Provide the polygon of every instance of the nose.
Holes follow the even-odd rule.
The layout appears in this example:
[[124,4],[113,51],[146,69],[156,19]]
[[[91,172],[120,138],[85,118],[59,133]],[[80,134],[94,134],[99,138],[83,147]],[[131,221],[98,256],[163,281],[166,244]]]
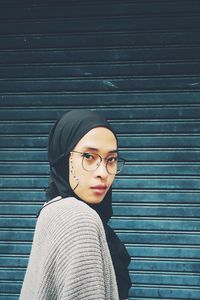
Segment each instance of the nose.
[[95,175],[98,177],[102,177],[100,178],[106,179],[108,176],[107,168],[106,167],[106,162],[105,164],[104,160],[102,160],[99,165],[97,169],[95,171]]

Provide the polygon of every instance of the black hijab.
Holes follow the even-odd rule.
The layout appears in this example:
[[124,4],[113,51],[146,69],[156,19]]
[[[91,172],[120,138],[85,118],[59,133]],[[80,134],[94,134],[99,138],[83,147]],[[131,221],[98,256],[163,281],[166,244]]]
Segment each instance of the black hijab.
[[[117,141],[117,138],[111,126],[104,117],[92,111],[81,109],[80,110],[76,109],[66,113],[58,120],[50,131],[48,145],[48,156],[50,167],[49,186],[47,190],[47,202],[57,196],[66,197],[72,196],[82,201],[72,190],[69,183],[69,158],[69,154],[82,137],[92,129],[96,127],[105,127],[112,131]],[[124,299],[128,298],[128,291],[131,285],[131,283],[128,271],[128,266],[130,262],[130,258],[125,247],[115,233],[108,224],[107,224],[112,215],[112,188],[110,188],[103,200],[100,204],[87,204],[91,207],[98,213],[104,226],[105,232],[115,271],[120,299]]]

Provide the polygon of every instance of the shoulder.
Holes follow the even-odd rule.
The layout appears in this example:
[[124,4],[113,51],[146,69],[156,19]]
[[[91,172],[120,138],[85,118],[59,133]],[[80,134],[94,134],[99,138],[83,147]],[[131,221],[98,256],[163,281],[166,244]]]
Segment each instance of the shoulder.
[[61,198],[62,197],[57,197],[44,204],[43,208],[41,212],[41,215],[55,216],[59,215],[60,217],[62,214],[67,215],[73,215],[82,214],[86,216],[90,216],[98,219],[99,217],[97,213],[84,202],[73,197]]
[[56,197],[56,198],[45,204],[40,214],[38,219],[38,223],[46,227],[61,227],[59,226],[70,228],[72,225],[74,229],[78,227],[80,231],[81,228],[90,227],[94,227],[98,228],[103,226],[100,218],[98,214],[84,202],[72,197],[62,198]]

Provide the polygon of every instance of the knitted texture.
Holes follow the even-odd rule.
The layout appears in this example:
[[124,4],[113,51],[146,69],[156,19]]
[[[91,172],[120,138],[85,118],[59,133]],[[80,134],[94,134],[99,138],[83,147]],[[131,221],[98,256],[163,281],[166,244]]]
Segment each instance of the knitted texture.
[[71,197],[59,200],[58,196],[52,203],[43,208],[38,219],[35,230],[32,248],[26,273],[20,296],[20,300],[25,300],[29,299],[34,300],[119,300],[115,275],[110,254],[108,247],[102,222],[97,213],[85,203]]

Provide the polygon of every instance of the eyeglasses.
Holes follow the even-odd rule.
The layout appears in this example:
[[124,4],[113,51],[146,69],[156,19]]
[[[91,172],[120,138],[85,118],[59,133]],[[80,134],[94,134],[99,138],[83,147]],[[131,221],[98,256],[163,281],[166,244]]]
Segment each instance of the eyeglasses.
[[72,151],[69,153],[76,153],[81,154],[82,158],[82,166],[84,170],[89,171],[95,171],[100,165],[103,159],[105,162],[107,172],[111,175],[114,175],[120,172],[122,169],[125,163],[125,160],[121,158],[119,158],[115,156],[109,156],[108,158],[104,158],[99,155],[100,154],[89,152],[84,152]]

